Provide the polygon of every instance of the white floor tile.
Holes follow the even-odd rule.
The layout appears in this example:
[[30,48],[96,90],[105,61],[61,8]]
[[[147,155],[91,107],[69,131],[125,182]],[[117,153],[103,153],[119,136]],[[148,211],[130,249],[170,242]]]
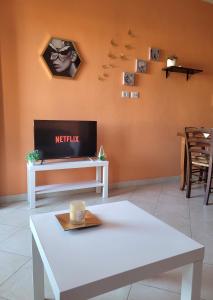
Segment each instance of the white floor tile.
[[2,243],[0,243],[0,250],[4,250],[5,251],[14,253],[22,255],[31,257],[32,254],[31,249],[31,233],[30,229],[23,229],[19,230]]
[[142,198],[145,200],[146,199],[151,199],[153,200],[158,199],[159,195],[160,195],[161,191],[162,188],[160,184],[158,185],[151,185],[140,187],[136,187],[134,191],[132,192],[131,199],[138,200]]
[[212,205],[208,205],[208,206],[201,204],[203,205],[192,204],[192,202],[189,202],[190,212],[191,222],[196,224],[199,222],[209,222],[211,225],[212,227],[213,223],[213,207]]
[[0,219],[0,224],[7,225],[22,227],[23,226],[29,225],[29,217],[33,212],[27,210],[19,209],[15,209],[10,212],[1,216]]
[[193,239],[199,242],[205,246],[205,251],[204,262],[211,264],[213,264],[213,222],[211,221],[202,221],[198,220],[197,223],[195,221],[191,222],[191,226],[192,236]]
[[180,300],[180,295],[175,293],[159,289],[151,287],[140,285],[142,284],[135,283],[137,284],[133,284],[129,295],[128,300]]
[[174,214],[177,216],[183,217],[185,218],[189,218],[189,208],[188,201],[184,198],[179,198],[175,196],[173,196],[161,194],[159,197],[157,206],[157,210],[158,214],[165,214],[170,215]]
[[29,262],[28,263],[24,265],[21,269],[12,276],[5,282],[0,287],[0,295],[8,299],[13,300],[33,300],[32,271],[32,264],[33,263]]
[[[34,300],[33,297],[33,292],[32,271],[32,261],[30,260],[12,276],[5,282],[1,285],[0,286],[0,296],[4,297],[10,300]],[[45,274],[45,299],[49,300],[54,299],[52,292]]]
[[172,196],[180,198],[185,198],[186,192],[187,191],[181,191],[179,186],[179,182],[170,182],[166,183],[163,183],[162,185],[162,189],[161,194],[165,195]]
[[0,284],[1,284],[7,279],[15,272],[24,264],[29,260],[29,258],[15,254],[9,253],[2,251],[0,251]]
[[157,199],[146,199],[148,198],[135,199],[134,197],[129,200],[131,202],[140,208],[141,208],[151,214],[154,215],[155,213],[157,201]]
[[115,189],[115,188],[109,191],[109,196],[108,201],[111,202],[119,201],[124,200],[129,200],[131,198],[132,194],[135,190],[135,187],[127,187],[125,188],[121,188]]
[[17,232],[18,228],[14,226],[4,225],[0,224],[0,244],[5,240],[16,232]]
[[177,268],[179,269],[172,270],[172,271],[160,274],[159,275],[152,278],[146,280],[140,281],[140,284],[152,287],[154,287],[170,291],[170,292],[179,293],[180,293],[181,289],[181,268]]
[[[140,282],[140,284],[152,287],[154,287],[176,293],[180,293],[181,289],[181,283],[182,273],[181,268],[179,268],[168,272],[164,273],[157,276],[153,278],[146,280]],[[213,265],[204,264],[203,267],[202,283],[201,294],[201,298],[207,300],[212,300],[213,298],[213,288],[212,284],[213,272]]]
[[192,185],[191,194],[191,198],[190,198],[191,200],[196,199],[197,199],[199,203],[200,199],[202,203],[203,203],[205,191],[204,193],[204,186],[205,185],[201,184],[194,185],[196,184]]
[[161,186],[159,185],[155,186],[149,186],[149,190],[148,187],[136,188],[136,189],[132,194],[129,200],[137,206],[152,214],[156,213],[155,212],[159,196],[160,196]]
[[118,289],[115,290],[98,296],[93,298],[90,298],[90,300],[127,300],[129,294],[130,288],[130,286],[128,286]]
[[213,240],[203,240],[205,241],[199,240],[199,242],[205,246],[204,262],[208,264],[212,264],[213,266]]
[[29,214],[29,215],[34,214],[45,212],[50,212],[56,210],[57,210],[57,206],[64,202],[64,195],[58,195],[58,196],[42,198],[36,200],[36,208],[34,209],[30,209],[30,207],[28,203],[23,207],[22,206],[22,210]]
[[205,219],[205,217],[204,216],[201,220],[198,216],[197,220],[196,217],[192,217],[190,212],[191,225],[192,231],[192,233],[199,235],[207,236],[208,237],[213,238],[213,230],[212,232],[213,224],[213,220]]
[[[4,203],[0,203],[0,220],[2,216],[6,215],[11,212],[15,210],[16,208],[21,206],[22,208],[22,201],[19,202],[9,203],[8,204]],[[19,203],[21,202],[21,204]]]
[[174,213],[169,214],[165,212],[161,212],[159,215],[158,211],[155,216],[161,220],[169,225],[185,234],[190,237],[191,237],[190,223],[188,218],[181,217],[181,216]]

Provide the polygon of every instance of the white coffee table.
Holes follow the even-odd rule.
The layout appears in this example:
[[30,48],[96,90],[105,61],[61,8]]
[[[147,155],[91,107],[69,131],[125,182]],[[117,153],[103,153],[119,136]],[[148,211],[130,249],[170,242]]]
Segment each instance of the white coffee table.
[[176,230],[127,201],[118,202],[87,207],[90,211],[97,215],[102,221],[103,225],[88,229],[64,232],[54,215],[62,212],[47,213],[30,216],[30,224],[32,235],[34,296],[34,300],[44,300],[44,267],[47,273],[56,300],[84,300],[138,281],[149,278],[154,275],[183,266],[181,300],[200,300],[202,265],[204,253],[204,247]]

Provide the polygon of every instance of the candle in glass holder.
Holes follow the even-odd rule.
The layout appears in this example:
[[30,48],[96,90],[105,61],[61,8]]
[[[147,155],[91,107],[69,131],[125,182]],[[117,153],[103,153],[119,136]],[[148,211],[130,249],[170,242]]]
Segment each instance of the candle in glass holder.
[[77,201],[72,201],[70,204],[70,222],[73,224],[78,224],[80,225],[84,223],[85,221],[85,211],[86,213],[85,207],[85,203],[84,201],[76,200]]

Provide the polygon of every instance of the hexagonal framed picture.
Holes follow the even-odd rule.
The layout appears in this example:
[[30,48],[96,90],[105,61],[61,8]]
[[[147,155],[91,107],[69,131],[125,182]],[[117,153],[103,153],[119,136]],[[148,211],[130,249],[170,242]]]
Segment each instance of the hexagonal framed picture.
[[74,42],[70,40],[65,40],[60,38],[52,37],[44,49],[41,55],[51,75],[55,77],[70,78],[74,78],[76,75],[78,71],[81,64],[81,59],[78,51]]

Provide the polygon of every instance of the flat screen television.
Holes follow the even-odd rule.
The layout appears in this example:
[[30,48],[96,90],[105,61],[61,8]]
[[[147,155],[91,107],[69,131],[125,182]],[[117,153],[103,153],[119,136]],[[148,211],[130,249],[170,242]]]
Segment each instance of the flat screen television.
[[34,149],[39,150],[40,154],[42,160],[47,159],[67,158],[82,157],[91,157],[96,155],[97,147],[97,121],[78,121],[74,120],[70,121],[56,120],[34,120]]

